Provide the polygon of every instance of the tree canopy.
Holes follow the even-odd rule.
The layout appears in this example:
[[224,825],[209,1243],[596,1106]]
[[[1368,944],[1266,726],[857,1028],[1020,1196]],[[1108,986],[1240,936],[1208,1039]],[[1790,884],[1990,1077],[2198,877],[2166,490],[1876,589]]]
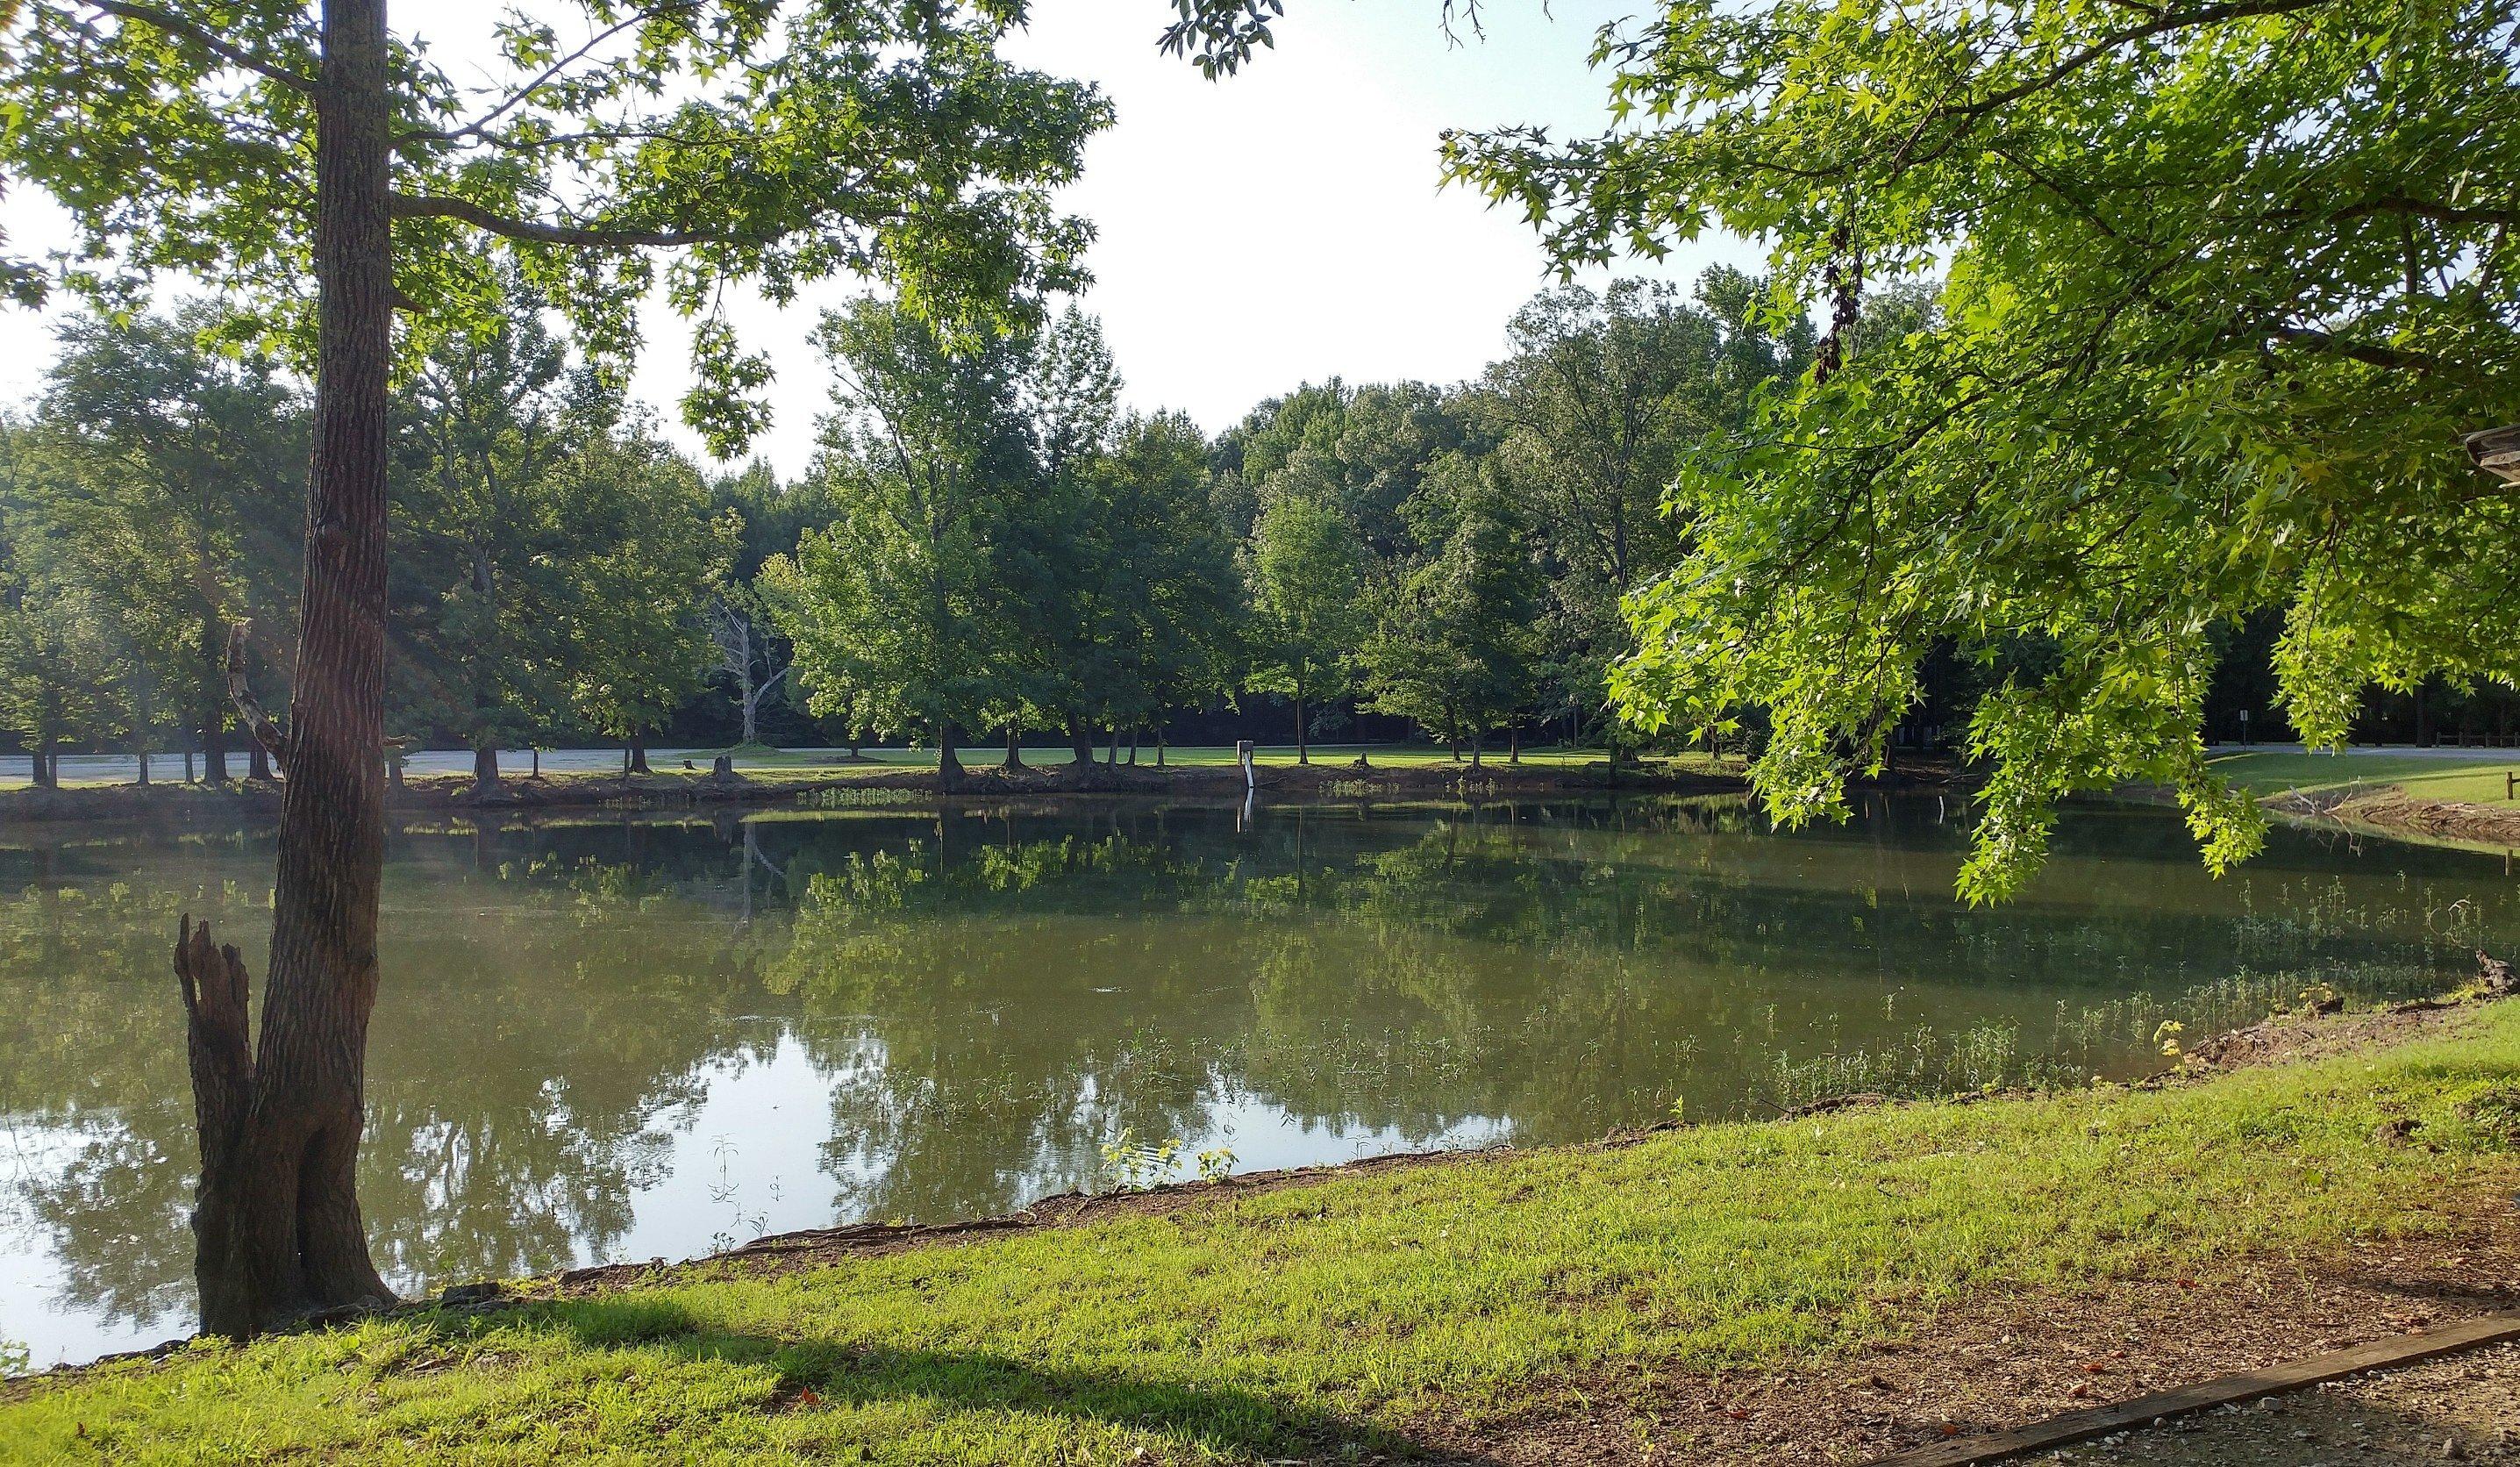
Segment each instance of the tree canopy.
[[[2515,17],[2499,4],[2271,0],[2168,7],[2052,1],[1922,11],[1878,2],[1685,0],[1598,44],[1623,127],[1567,142],[1525,128],[1450,139],[1451,173],[1528,214],[1565,263],[1662,252],[1718,225],[1770,243],[1778,312],[1818,298],[1831,322],[1812,372],[1756,420],[1687,459],[1668,502],[1692,552],[1632,603],[1642,645],[1617,691],[1647,728],[1708,726],[1756,706],[1774,732],[1755,773],[1773,813],[1788,822],[1840,811],[1843,775],[1879,757],[1888,728],[1918,696],[1918,667],[1940,648],[1980,660],[2022,646],[2016,671],[1978,704],[1969,741],[1995,766],[1963,892],[2002,896],[2035,869],[2061,795],[2138,778],[2175,785],[2217,869],[2257,848],[2260,815],[2207,771],[2199,716],[2220,625],[2267,610],[2285,619],[2274,656],[2283,711],[2314,744],[2339,741],[2365,684],[2520,676],[2520,616],[2499,573],[2519,526],[2510,494],[2468,467],[2459,436],[2510,417],[2520,306],[2510,227],[2520,220],[2520,87],[2510,69]],[[1902,330],[1863,328],[1880,286],[1940,276],[1931,311]]]
[[[1111,118],[1096,90],[1009,64],[996,45],[1024,8],[1013,0],[962,4],[694,0],[630,7],[562,6],[577,24],[517,11],[498,22],[487,69],[454,68],[424,47],[388,39],[393,285],[414,349],[495,309],[503,255],[568,319],[591,363],[619,381],[640,339],[635,310],[652,286],[697,326],[687,420],[724,452],[761,427],[766,361],[745,351],[720,309],[728,287],[749,282],[780,302],[815,279],[845,273],[891,279],[914,307],[953,322],[995,320],[1046,290],[1073,284],[1087,227],[1057,212],[1046,189],[1076,177],[1084,140]],[[314,246],[314,120],[326,88],[321,23],[310,6],[278,0],[202,6],[32,0],[15,8],[0,75],[0,173],[38,186],[69,210],[88,247],[60,268],[11,261],[22,299],[56,284],[110,299],[135,276],[182,270],[312,352],[312,301],[302,289]]]

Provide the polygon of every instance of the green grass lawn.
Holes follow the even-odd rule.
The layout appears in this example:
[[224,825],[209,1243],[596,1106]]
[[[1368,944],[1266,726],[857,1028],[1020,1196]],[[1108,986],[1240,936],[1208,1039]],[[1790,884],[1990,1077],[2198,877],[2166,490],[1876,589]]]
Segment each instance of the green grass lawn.
[[2509,751],[2480,751],[2459,755],[2255,753],[2225,755],[2210,761],[2214,771],[2253,794],[2264,796],[2295,791],[2312,792],[2359,786],[2373,789],[2394,785],[2420,799],[2484,803],[2506,803],[2504,772],[2520,769],[2520,756]]
[[[1172,1214],[910,1252],[785,1277],[687,1282],[483,1315],[425,1312],[247,1347],[198,1346],[161,1364],[112,1366],[0,1407],[0,1459],[54,1462],[613,1460],[1012,1463],[1245,1460],[1379,1449],[1430,1413],[1467,1422],[1535,1402],[1603,1408],[1604,1376],[1800,1362],[1912,1328],[1935,1304],[1997,1292],[2073,1291],[2112,1278],[2207,1269],[2244,1256],[2318,1254],[2447,1225],[2426,1206],[2520,1180],[2520,1002],[2476,1011],[2450,1036],[2315,1064],[2250,1071],[2154,1092],[2119,1090],[1676,1130],[1624,1149],[1535,1152],[1238,1197]],[[2374,1126],[2393,1116],[2420,1121],[2426,1147],[2375,1143]]]

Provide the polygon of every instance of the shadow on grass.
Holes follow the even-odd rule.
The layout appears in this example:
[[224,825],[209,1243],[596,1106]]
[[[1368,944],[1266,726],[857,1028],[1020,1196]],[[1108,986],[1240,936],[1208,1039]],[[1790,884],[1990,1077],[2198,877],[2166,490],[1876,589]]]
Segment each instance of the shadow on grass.
[[1049,1415],[1153,1433],[1193,1451],[1221,1457],[1340,1462],[1398,1459],[1462,1464],[1484,1462],[1362,1421],[1287,1403],[1244,1388],[1199,1386],[1119,1372],[1044,1367],[988,1352],[900,1350],[730,1331],[700,1321],[677,1301],[634,1294],[525,1307],[479,1316],[441,1313],[428,1317],[429,1331],[450,1340],[470,1338],[493,1326],[517,1326],[564,1334],[582,1349],[660,1351],[690,1360],[762,1366],[776,1372],[780,1385],[768,1411],[799,1408],[808,1390],[823,1405],[853,1406],[917,1399],[963,1411]]

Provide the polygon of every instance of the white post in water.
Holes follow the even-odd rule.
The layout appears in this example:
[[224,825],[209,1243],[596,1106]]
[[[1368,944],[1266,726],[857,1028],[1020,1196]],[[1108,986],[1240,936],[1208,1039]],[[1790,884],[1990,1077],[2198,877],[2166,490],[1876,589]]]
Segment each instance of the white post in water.
[[1246,777],[1246,791],[1256,788],[1255,759],[1255,747],[1253,742],[1249,740],[1238,741],[1237,750],[1238,759]]

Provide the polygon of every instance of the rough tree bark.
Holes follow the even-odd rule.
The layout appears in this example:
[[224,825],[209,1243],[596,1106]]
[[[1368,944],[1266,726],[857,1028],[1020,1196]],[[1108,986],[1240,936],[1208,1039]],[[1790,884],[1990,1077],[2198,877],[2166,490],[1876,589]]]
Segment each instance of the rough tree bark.
[[940,789],[953,789],[961,784],[964,773],[957,746],[959,730],[953,723],[946,723],[939,730],[939,748],[937,780]]
[[1020,771],[1026,767],[1022,759],[1020,750],[1020,727],[1010,722],[1006,731],[1006,756],[1002,767],[1008,771]]
[[383,836],[382,724],[387,373],[390,364],[392,293],[388,208],[388,61],[384,0],[324,0],[317,112],[315,262],[318,301],[317,388],[300,626],[274,890],[270,970],[259,1040],[248,1057],[244,964],[189,923],[177,947],[203,1165],[194,1223],[204,1331],[239,1338],[328,1310],[378,1306],[392,1298],[370,1260],[353,1169],[364,1120],[364,1050],[378,985],[377,931]]
[[497,748],[494,742],[477,745],[473,750],[473,784],[476,791],[488,791],[496,788],[500,779]]

